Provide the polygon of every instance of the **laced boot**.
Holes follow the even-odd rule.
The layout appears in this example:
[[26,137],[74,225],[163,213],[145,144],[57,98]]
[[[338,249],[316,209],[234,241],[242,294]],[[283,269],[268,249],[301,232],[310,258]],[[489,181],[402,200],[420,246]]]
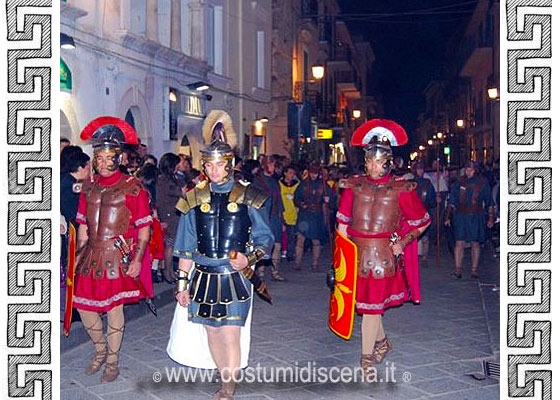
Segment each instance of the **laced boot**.
[[[113,350],[109,344],[108,347],[107,360],[105,364],[105,368],[102,375],[101,380],[102,383],[107,383],[116,380],[119,375],[118,359],[120,348],[120,344],[124,333],[125,325],[116,328],[110,325],[109,326],[110,331],[107,335],[108,344],[111,340],[110,335],[120,335],[120,338],[117,338],[118,345],[116,346],[116,350]],[[110,362],[109,359],[115,360]]]
[[393,345],[391,341],[386,337],[376,342],[373,351],[372,355],[374,359],[376,364],[380,364],[391,351],[393,349]]
[[[89,363],[85,370],[85,375],[88,376],[98,372],[106,361],[108,353],[107,350],[106,341],[102,335],[103,329],[102,324],[100,328],[88,327],[83,326],[91,337],[93,333],[101,332],[101,339],[93,342],[95,347],[95,352],[91,358]],[[102,346],[102,349],[98,348]]]
[[312,252],[312,271],[315,272],[320,272],[319,263],[320,255],[322,246],[314,243],[313,245]]
[[303,240],[300,246],[300,244],[298,240],[295,251],[295,260],[294,269],[298,271],[302,269],[301,264],[302,266],[303,250],[304,252],[303,245]]
[[272,255],[271,273],[273,281],[285,281],[285,278],[279,273],[279,269],[278,267],[280,263],[281,259],[280,255],[281,253],[281,244],[279,243],[275,243]]

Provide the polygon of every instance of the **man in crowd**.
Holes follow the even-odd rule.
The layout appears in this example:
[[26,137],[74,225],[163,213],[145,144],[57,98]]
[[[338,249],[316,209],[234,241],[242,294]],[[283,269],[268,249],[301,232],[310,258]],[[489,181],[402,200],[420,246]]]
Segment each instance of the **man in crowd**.
[[284,211],[283,213],[284,225],[287,236],[287,260],[290,262],[294,261],[295,254],[296,234],[297,210],[294,203],[295,193],[300,183],[301,182],[297,179],[295,166],[289,165],[284,170],[284,176],[279,182],[281,192]]
[[[176,361],[192,367],[203,368],[218,368],[222,382],[221,389],[215,394],[214,399],[232,399],[235,388],[235,381],[239,368],[247,364],[253,287],[243,271],[247,271],[270,252],[274,239],[268,224],[264,204],[268,196],[251,185],[244,185],[233,180],[233,152],[236,136],[232,128],[226,130],[221,119],[217,119],[213,125],[203,131],[206,142],[217,138],[202,150],[202,169],[207,178],[190,191],[176,204],[181,213],[173,252],[179,259],[177,297],[178,305],[172,325],[168,353]],[[229,115],[223,113],[222,118],[229,119]]]
[[[417,184],[416,191],[422,201],[424,206],[431,216],[435,216],[436,204],[436,195],[435,190],[430,180],[424,177],[424,164],[421,162],[416,162],[413,167],[414,178],[413,181]],[[429,231],[432,229],[429,227],[421,236],[418,242],[418,255],[422,257],[425,262],[428,256],[430,243],[429,238]]]
[[[339,234],[349,238],[357,246],[358,258],[358,275],[356,285],[356,311],[363,315],[361,328],[362,354],[360,363],[365,377],[375,373],[373,365],[382,362],[393,346],[385,334],[381,318],[387,308],[401,305],[406,301],[420,302],[418,271],[418,261],[416,251],[417,239],[430,224],[430,218],[415,190],[415,183],[402,180],[398,181],[390,174],[392,157],[391,145],[404,145],[407,141],[407,134],[401,126],[390,120],[373,119],[363,124],[354,133],[351,140],[352,146],[365,146],[365,175],[350,178],[341,196],[339,208],[337,215]],[[394,233],[398,238],[394,243],[389,240]],[[403,264],[395,257],[402,257]]]
[[[480,245],[486,241],[486,227],[493,228],[495,216],[495,210],[489,185],[483,177],[477,174],[477,164],[470,160],[465,167],[465,175],[459,178],[454,184],[451,190],[449,205],[446,211],[445,225],[450,226],[452,216],[455,239],[455,268],[453,275],[459,280],[462,276],[462,261],[466,241],[471,243],[471,278],[478,279],[478,267],[480,256]],[[485,224],[484,210],[488,210]]]
[[[95,347],[95,352],[85,372],[87,376],[96,373],[105,364],[101,382],[113,382],[119,376],[118,359],[125,326],[123,304],[138,302],[142,297],[152,297],[149,253],[145,250],[149,242],[152,219],[148,195],[136,178],[123,174],[119,169],[122,144],[137,144],[137,138],[134,129],[124,121],[113,117],[100,117],[89,123],[81,133],[82,140],[91,142],[94,150],[93,167],[96,173],[93,180],[84,183],[80,195],[76,220],[80,224],[77,236],[77,261],[75,290],[73,307],[79,310],[82,322]],[[107,312],[108,331],[105,337],[103,333],[103,324],[100,314]],[[123,250],[129,249],[126,260],[117,243],[123,244]]]
[[328,234],[326,223],[328,216],[328,211],[324,208],[329,206],[329,202],[332,197],[331,189],[319,175],[321,169],[320,166],[313,164],[309,169],[308,177],[302,180],[295,192],[295,204],[298,209],[298,214],[296,227],[297,231],[297,236],[295,260],[295,270],[301,270],[305,239],[312,240],[312,272],[319,272],[319,262],[322,244],[328,241]]

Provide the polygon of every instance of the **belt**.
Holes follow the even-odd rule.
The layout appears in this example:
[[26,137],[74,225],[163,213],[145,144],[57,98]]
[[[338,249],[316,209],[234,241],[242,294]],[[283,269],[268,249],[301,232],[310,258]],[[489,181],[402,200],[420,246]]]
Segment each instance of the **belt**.
[[200,271],[205,273],[222,274],[231,274],[239,271],[234,270],[231,266],[232,265],[212,266],[207,266],[203,265],[195,264],[195,268]]

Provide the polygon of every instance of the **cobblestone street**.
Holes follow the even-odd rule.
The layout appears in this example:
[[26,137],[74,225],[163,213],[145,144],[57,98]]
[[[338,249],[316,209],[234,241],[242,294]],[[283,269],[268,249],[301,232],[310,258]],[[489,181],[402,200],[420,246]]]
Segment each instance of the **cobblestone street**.
[[[469,279],[470,262],[467,250],[462,281],[451,277],[451,258],[446,254],[441,255],[440,266],[436,268],[434,256],[421,266],[422,304],[417,307],[409,304],[388,311],[384,318],[385,329],[395,348],[379,371],[379,379],[385,379],[385,372],[395,363],[394,382],[360,383],[268,383],[240,384],[235,398],[252,399],[309,399],[332,398],[359,399],[499,399],[499,382],[483,375],[482,360],[497,360],[499,348],[499,289],[493,285],[499,283],[498,264],[488,244],[483,250],[479,282]],[[252,329],[252,346],[249,365],[253,367],[305,367],[309,361],[316,367],[356,367],[360,354],[360,318],[356,319],[353,337],[348,342],[338,338],[327,328],[329,291],[326,287],[324,273],[311,273],[309,269],[297,272],[286,262],[281,267],[287,282],[268,282],[274,306],[255,299]],[[218,383],[171,383],[166,381],[166,368],[180,366],[169,359],[165,351],[175,304],[171,302],[159,308],[158,317],[145,315],[128,322],[120,358],[121,376],[110,384],[100,384],[101,372],[87,378],[83,373],[93,348],[89,342],[75,346],[61,354],[61,398],[70,400],[91,399],[141,400],[146,399],[208,399],[218,388]],[[159,289],[165,295],[171,296],[171,285],[162,282]],[[155,383],[153,379],[159,372],[164,376],[162,383]]]

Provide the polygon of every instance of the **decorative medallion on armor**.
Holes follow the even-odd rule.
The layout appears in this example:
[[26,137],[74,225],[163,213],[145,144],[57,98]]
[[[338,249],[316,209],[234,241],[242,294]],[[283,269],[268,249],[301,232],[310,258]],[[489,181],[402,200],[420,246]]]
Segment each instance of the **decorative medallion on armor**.
[[103,277],[103,271],[107,271],[107,278],[118,278],[122,255],[114,244],[114,238],[124,234],[128,231],[131,215],[126,205],[126,195],[136,196],[140,193],[141,187],[137,179],[123,175],[115,185],[109,186],[99,186],[96,182],[84,184],[83,190],[87,203],[88,242],[77,267],[77,273],[87,275],[92,268],[96,279]]

